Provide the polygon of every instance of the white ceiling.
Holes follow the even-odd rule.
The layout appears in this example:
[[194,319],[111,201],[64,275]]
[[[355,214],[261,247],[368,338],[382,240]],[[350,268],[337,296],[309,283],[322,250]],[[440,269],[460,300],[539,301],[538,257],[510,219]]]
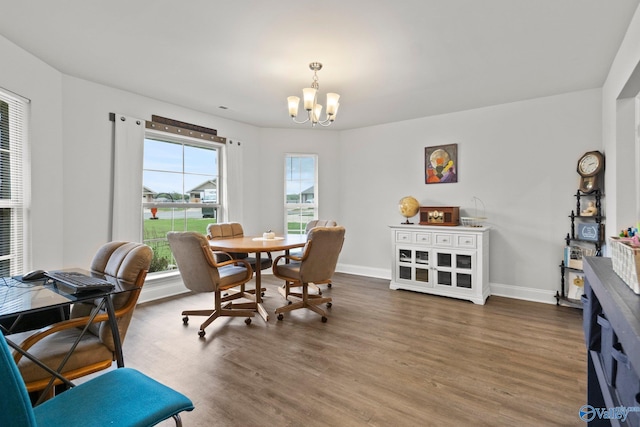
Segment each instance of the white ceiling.
[[122,0],[100,1],[74,0],[0,0],[0,34],[65,74],[89,80],[208,113],[262,127],[295,128],[287,114],[286,96],[297,95],[312,82],[308,64],[316,60],[325,64],[319,75],[321,104],[327,91],[341,94],[338,118],[330,129],[348,129],[587,89],[601,87],[639,0],[327,0],[314,2],[301,0]]

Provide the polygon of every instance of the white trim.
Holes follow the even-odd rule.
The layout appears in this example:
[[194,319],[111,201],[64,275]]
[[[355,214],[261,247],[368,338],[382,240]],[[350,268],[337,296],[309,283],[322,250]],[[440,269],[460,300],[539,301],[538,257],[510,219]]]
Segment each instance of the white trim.
[[190,292],[183,284],[180,274],[177,271],[164,274],[151,274],[147,276],[139,298],[138,303],[143,303],[174,296]]
[[[174,272],[148,278],[139,299],[139,303],[147,302],[190,292],[184,286],[178,272]],[[492,296],[496,296],[548,304],[556,304],[555,291],[543,290],[503,284],[491,283],[490,286]],[[391,269],[386,269],[344,264],[338,264],[335,272],[350,274],[381,279],[391,280]],[[265,270],[261,275],[267,275],[271,274],[271,270]],[[488,300],[490,303],[490,296]]]
[[491,290],[491,295],[535,302],[552,304],[556,304],[557,302],[555,298],[556,291],[552,291],[504,284],[492,283],[490,284]]

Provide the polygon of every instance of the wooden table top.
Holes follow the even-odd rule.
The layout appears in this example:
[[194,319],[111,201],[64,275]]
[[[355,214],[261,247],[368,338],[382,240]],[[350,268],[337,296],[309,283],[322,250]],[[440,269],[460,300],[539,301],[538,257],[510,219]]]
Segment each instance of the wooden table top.
[[307,239],[307,235],[288,235],[286,236],[279,236],[274,239],[264,239],[260,236],[248,236],[232,238],[209,240],[209,244],[212,250],[226,251],[231,252],[246,252],[250,253],[259,252],[267,252],[285,250],[301,247],[305,245]]

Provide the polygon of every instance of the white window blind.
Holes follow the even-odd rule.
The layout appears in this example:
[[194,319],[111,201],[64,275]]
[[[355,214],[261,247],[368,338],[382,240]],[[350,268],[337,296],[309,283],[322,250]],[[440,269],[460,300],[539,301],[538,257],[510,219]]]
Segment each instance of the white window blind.
[[0,276],[5,277],[20,274],[25,270],[25,194],[26,182],[24,173],[26,156],[28,120],[28,101],[1,89],[0,90]]

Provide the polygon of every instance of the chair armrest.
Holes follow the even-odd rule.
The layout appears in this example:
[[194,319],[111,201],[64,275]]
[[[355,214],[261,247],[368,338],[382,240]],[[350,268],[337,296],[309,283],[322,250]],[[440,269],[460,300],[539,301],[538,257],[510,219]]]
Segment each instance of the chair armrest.
[[[27,351],[35,344],[48,336],[61,331],[73,328],[84,327],[89,321],[89,316],[81,317],[67,320],[50,325],[40,329],[22,341],[19,345],[23,350]],[[96,316],[91,323],[98,323],[108,320],[108,314],[106,313],[96,315]],[[22,354],[14,352],[14,359],[16,363],[21,359]]]
[[297,256],[293,255],[281,255],[277,257],[276,257],[274,261],[273,262],[274,265],[278,263],[280,259],[285,259],[285,260],[301,262],[304,258],[302,257]]
[[[250,264],[246,260],[242,259],[230,259],[226,261],[221,262],[217,263],[213,255],[213,251],[209,247],[201,246],[202,249],[205,255],[206,260],[211,267],[218,268],[228,265],[237,264],[235,265],[243,264],[245,268],[253,274],[253,271]],[[228,255],[231,258],[229,254],[225,252],[221,252]],[[220,252],[222,251],[215,251]]]
[[308,256],[311,246],[313,242],[311,241],[307,241],[304,248],[304,253],[303,251],[302,256],[288,255],[281,255],[276,258],[273,262],[274,265],[278,263],[278,261],[282,258],[287,259],[291,261],[295,261],[300,262],[305,261]]
[[[61,331],[73,328],[83,327],[89,323],[90,316],[82,316],[84,317],[73,318],[44,327],[36,331],[20,343],[19,346],[26,351],[38,342],[48,336]],[[134,309],[139,295],[141,291],[141,287],[147,274],[147,270],[141,270],[138,275],[136,283],[139,287],[129,291],[131,295],[128,301],[120,308],[115,310],[115,317],[118,319]],[[96,315],[91,323],[99,323],[109,320],[108,313],[100,313]],[[13,357],[16,363],[19,361],[22,355],[16,352]]]
[[[214,257],[214,259],[222,259],[227,258],[227,260],[231,260],[234,258],[228,252],[222,251],[213,251]],[[216,256],[220,256],[219,258]]]

